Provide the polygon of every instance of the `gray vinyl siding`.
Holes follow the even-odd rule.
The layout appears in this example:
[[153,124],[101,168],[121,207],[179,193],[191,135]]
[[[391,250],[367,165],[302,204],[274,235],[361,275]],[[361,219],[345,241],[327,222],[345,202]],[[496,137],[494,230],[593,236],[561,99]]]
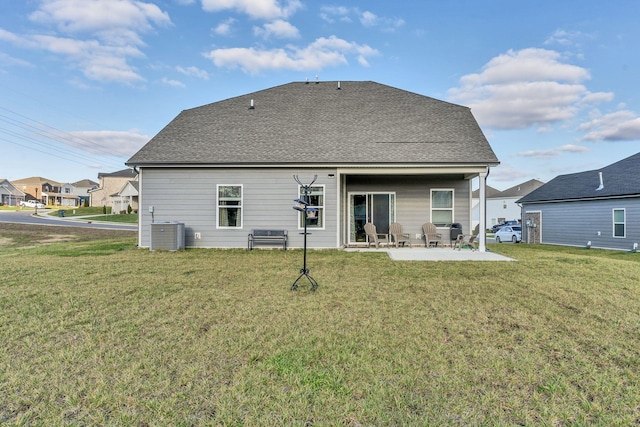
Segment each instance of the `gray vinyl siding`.
[[[431,189],[454,189],[454,221],[462,224],[464,234],[471,233],[470,181],[454,177],[447,178],[430,175],[406,176],[391,175],[389,176],[351,176],[347,178],[347,193],[372,192],[395,192],[396,208],[395,213],[397,222],[401,224],[405,233],[410,233],[412,239],[418,234],[422,235],[422,225],[430,221]],[[440,228],[445,243],[449,241],[449,228]],[[348,197],[345,193],[344,202],[346,207]],[[348,216],[342,222],[348,224]]]
[[[298,227],[298,212],[292,209],[299,185],[293,180],[293,174],[299,174],[301,182],[308,183],[316,173],[319,177],[314,185],[325,185],[324,229],[313,229],[307,245],[311,248],[336,248],[337,230],[336,179],[328,176],[335,173],[335,169],[318,169],[314,170],[241,168],[227,169],[203,168],[142,168],[141,173],[140,218],[140,246],[148,248],[150,241],[150,226],[152,219],[149,207],[154,206],[154,222],[175,221],[185,223],[185,246],[205,248],[247,248],[247,236],[253,228],[288,229],[290,247],[303,247],[303,238]],[[217,200],[216,188],[220,185],[243,185],[242,212],[242,229],[216,228]],[[201,239],[195,240],[195,233],[200,233]]]
[[[568,201],[552,203],[530,203],[523,206],[524,214],[537,211],[541,212],[541,243],[585,247],[590,240],[593,248],[625,250],[631,250],[634,243],[640,243],[640,198],[618,198],[616,199],[581,201]],[[626,214],[625,237],[613,237],[613,209],[624,209]]]

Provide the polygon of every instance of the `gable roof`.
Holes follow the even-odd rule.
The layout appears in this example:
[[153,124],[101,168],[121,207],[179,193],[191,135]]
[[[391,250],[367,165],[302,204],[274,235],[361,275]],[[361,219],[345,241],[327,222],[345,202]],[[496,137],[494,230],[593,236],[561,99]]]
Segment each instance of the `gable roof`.
[[20,196],[24,196],[25,194],[11,182],[8,180],[4,178],[0,178],[0,190],[4,194],[8,194]]
[[[501,191],[492,187],[486,184],[485,189],[485,198],[489,199],[490,198],[495,197],[501,193]],[[479,189],[477,189],[472,192],[472,198],[477,199],[479,198]]]
[[75,187],[93,187],[99,185],[98,183],[93,181],[89,179],[85,179],[78,181],[71,184]]
[[392,164],[449,164],[498,165],[498,160],[473,116],[468,108],[369,81],[361,82],[294,82],[183,111],[125,163],[130,166],[186,164],[193,165],[224,165],[325,164],[330,165]]
[[[525,203],[549,201],[577,200],[582,199],[603,198],[633,196],[640,196],[640,152],[601,169],[558,176],[531,193],[518,200],[518,203]],[[600,173],[602,173],[602,187],[600,190]]]
[[29,185],[34,186],[41,186],[47,184],[57,187],[62,185],[61,183],[41,177],[35,176],[36,177],[22,178],[24,179],[13,180],[12,183],[17,184]]
[[544,184],[543,182],[535,179],[530,180],[522,183],[509,188],[499,193],[498,197],[503,198],[521,197],[528,194],[536,189],[540,187]]
[[127,168],[122,170],[110,173],[100,173],[98,174],[98,178],[108,177],[121,178],[134,178],[137,176],[137,172],[135,172],[135,170],[131,168]]

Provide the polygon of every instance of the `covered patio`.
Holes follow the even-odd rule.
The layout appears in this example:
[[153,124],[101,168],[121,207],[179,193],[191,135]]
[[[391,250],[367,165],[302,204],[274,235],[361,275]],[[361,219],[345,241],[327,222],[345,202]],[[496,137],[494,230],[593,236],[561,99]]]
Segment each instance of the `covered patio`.
[[517,260],[489,251],[474,251],[464,248],[460,250],[454,249],[450,247],[436,248],[412,247],[400,248],[384,247],[382,248],[345,248],[344,251],[359,252],[376,252],[387,253],[392,260],[399,261],[515,261]]

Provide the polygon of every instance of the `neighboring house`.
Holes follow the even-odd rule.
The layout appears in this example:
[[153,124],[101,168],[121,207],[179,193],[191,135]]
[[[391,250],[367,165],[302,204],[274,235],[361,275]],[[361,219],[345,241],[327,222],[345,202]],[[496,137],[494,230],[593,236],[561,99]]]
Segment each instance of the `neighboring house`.
[[[487,191],[486,202],[486,222],[485,229],[489,229],[494,225],[506,220],[514,220],[521,221],[521,207],[517,204],[518,200],[538,188],[544,184],[543,182],[535,179],[532,179],[525,182],[521,183],[502,191]],[[474,212],[474,219],[476,219],[475,210]],[[474,193],[474,202],[475,198],[476,190]]]
[[[422,238],[422,223],[434,222],[448,241],[450,223],[460,223],[464,233],[471,233],[471,203],[472,181],[477,178],[483,199],[489,168],[500,164],[469,108],[373,82],[294,82],[183,111],[125,163],[139,170],[139,247],[150,247],[152,222],[176,221],[185,225],[185,247],[247,247],[247,235],[254,229],[287,229],[290,247],[303,247],[304,214],[293,209],[294,200],[304,195],[302,189],[315,178],[309,195],[310,206],[316,209],[314,218],[306,219],[309,233],[308,246],[314,248],[336,248],[366,244],[365,222],[375,223],[378,233],[387,233],[390,223],[399,222],[415,242]],[[479,250],[485,250],[485,237],[481,233]]]
[[517,201],[522,205],[524,221],[523,238],[524,242],[623,250],[634,250],[640,243],[640,152],[601,169],[559,176]]
[[[480,222],[480,189],[475,189],[472,194],[472,226],[475,228]],[[485,199],[487,202],[485,205],[485,210],[489,199],[490,199],[500,193],[500,191],[486,184],[486,190]],[[489,213],[487,209],[486,218],[486,223],[489,223]],[[485,228],[490,228],[490,226]]]
[[119,192],[116,193],[111,196],[112,204],[112,212],[116,213],[119,212],[128,212],[128,208],[131,207],[132,211],[138,212],[138,181],[128,181]]
[[97,182],[87,179],[85,179],[72,183],[74,193],[79,200],[79,205],[83,206],[86,200],[90,200],[89,191],[95,188],[98,188],[99,184]]
[[46,205],[53,206],[76,206],[76,197],[73,193],[73,188],[71,184],[64,184],[48,179],[41,177],[31,177],[12,181],[12,183],[24,193],[26,194],[25,198],[29,200],[33,199],[40,200]]
[[0,179],[0,203],[4,206],[18,206],[19,202],[25,199],[25,194],[17,187],[11,182],[5,179]]
[[137,179],[137,172],[130,168],[126,169],[111,173],[99,173],[98,176],[99,183],[96,188],[89,190],[90,200],[90,206],[114,206],[114,202],[113,197],[119,198],[117,195],[127,182]]

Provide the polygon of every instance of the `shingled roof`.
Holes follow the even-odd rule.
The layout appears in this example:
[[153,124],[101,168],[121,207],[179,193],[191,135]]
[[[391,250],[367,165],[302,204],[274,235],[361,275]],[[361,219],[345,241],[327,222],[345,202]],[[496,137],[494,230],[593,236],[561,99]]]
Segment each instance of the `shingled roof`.
[[[600,169],[558,176],[517,201],[517,203],[528,203],[554,201],[576,200],[600,198],[640,196],[640,153],[636,154]],[[600,180],[600,173],[602,173],[602,187]]]
[[353,82],[294,82],[183,111],[125,163],[130,166],[175,165],[255,165],[290,164],[363,165],[367,164],[400,165],[447,164],[466,165],[498,165],[498,160],[472,114],[469,108],[369,81]]
[[531,192],[540,187],[544,184],[543,182],[535,179],[532,179],[527,181],[509,188],[501,192],[498,197],[507,198],[514,198],[523,195],[525,195]]

